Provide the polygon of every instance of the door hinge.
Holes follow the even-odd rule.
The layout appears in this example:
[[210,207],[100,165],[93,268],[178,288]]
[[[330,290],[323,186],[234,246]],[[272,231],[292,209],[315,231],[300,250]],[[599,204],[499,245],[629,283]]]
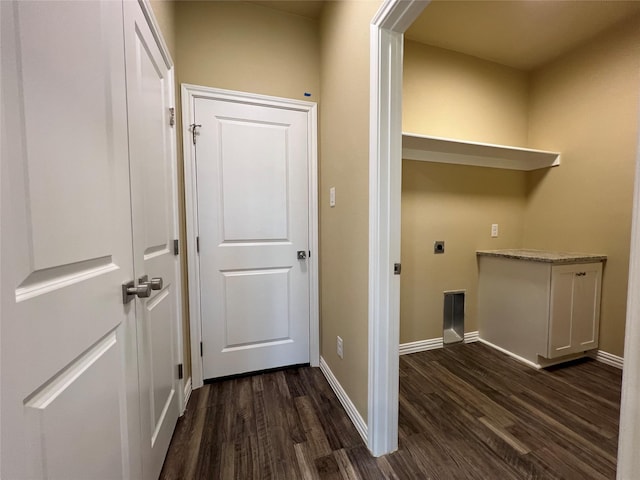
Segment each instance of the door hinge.
[[395,263],[394,266],[394,275],[400,275],[401,273],[401,264],[399,263]]
[[195,123],[190,125],[191,129],[193,144],[196,145],[196,138],[197,134],[198,134],[196,129],[203,126],[200,124],[195,124]]
[[173,107],[169,107],[169,113],[170,115],[169,120],[169,124],[172,128],[175,124],[175,108]]
[[179,240],[177,239],[176,238],[173,242],[173,251],[174,255],[179,255]]
[[200,251],[200,247],[199,236],[197,236],[196,239],[196,248],[198,254]]
[[183,379],[183,364],[178,364],[178,379]]
[[203,342],[200,342],[200,355],[202,358],[203,354]]

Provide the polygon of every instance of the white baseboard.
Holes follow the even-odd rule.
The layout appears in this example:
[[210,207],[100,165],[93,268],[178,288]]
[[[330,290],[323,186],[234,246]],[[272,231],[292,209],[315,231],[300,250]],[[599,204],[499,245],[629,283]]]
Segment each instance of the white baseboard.
[[597,350],[589,352],[588,356],[595,359],[595,360],[617,368],[623,369],[624,358],[601,350]]
[[511,357],[536,369],[542,369],[541,365],[526,359],[507,350],[483,339],[479,338],[478,341]]
[[474,331],[472,332],[468,332],[464,334],[464,342],[467,343],[471,343],[479,341],[479,333],[478,331]]
[[325,377],[335,393],[350,419],[366,445],[368,445],[368,428],[366,423],[349,397],[327,364],[323,357],[320,357],[320,368]]
[[[436,349],[443,347],[443,338],[441,337],[406,343],[399,345],[399,355],[403,355]],[[464,333],[464,343],[470,343],[475,342],[479,340],[478,331],[471,332]]]
[[[443,337],[399,344],[399,355],[404,355],[441,348],[443,347]],[[537,369],[543,368],[543,366],[519,356],[505,349],[480,338],[478,331],[464,333],[464,343],[480,342],[490,347],[508,355],[524,363]],[[598,361],[617,368],[623,369],[624,358],[601,350],[595,350],[588,353],[588,356]]]
[[442,348],[443,346],[443,337],[438,337],[440,338],[436,338],[412,342],[401,344],[399,346],[399,355],[402,355]]

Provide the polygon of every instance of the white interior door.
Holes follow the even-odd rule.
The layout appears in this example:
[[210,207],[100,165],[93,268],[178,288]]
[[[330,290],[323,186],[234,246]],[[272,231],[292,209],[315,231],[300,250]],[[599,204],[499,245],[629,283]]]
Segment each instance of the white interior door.
[[105,479],[139,478],[138,448],[139,438],[135,317],[133,304],[123,305],[121,284],[133,278],[131,239],[122,4],[108,1],[76,2],[0,2],[2,57],[1,287],[2,469],[0,476],[7,479]]
[[150,297],[137,299],[137,327],[143,479],[158,479],[178,416],[177,335],[176,327],[179,323],[179,286],[177,282],[178,257],[173,253],[173,241],[177,236],[175,208],[177,201],[174,195],[175,175],[173,128],[170,124],[170,111],[173,85],[171,73],[138,2],[125,2],[125,35],[131,176],[134,271],[138,283],[144,283],[141,277],[146,276],[153,286]]
[[309,274],[308,270],[309,238],[309,159],[307,113],[248,100],[244,102],[202,98],[196,98],[194,107],[195,123],[199,125],[195,154],[197,167],[197,200],[200,256],[200,291],[203,349],[203,375],[205,379],[309,362]]

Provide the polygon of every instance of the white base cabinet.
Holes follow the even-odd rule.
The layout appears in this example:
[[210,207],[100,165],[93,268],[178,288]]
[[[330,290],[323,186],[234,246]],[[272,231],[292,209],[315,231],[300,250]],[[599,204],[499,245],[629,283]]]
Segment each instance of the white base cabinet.
[[525,256],[517,257],[512,250],[504,256],[493,250],[492,252],[478,252],[479,274],[478,317],[480,339],[507,352],[520,359],[539,368],[582,356],[587,351],[598,347],[601,282],[604,256],[575,256],[575,263],[564,254],[556,260],[547,252],[538,258],[528,250]]

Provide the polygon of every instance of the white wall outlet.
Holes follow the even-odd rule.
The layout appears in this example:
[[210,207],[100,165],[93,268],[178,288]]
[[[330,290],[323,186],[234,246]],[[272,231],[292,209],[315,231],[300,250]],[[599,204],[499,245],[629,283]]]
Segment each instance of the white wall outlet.
[[491,237],[493,238],[498,237],[499,231],[498,224],[492,224],[491,227]]
[[339,336],[337,336],[337,355],[341,358],[343,358],[343,339]]
[[336,196],[335,187],[330,187],[329,192],[329,199],[330,207],[335,207],[336,203]]

